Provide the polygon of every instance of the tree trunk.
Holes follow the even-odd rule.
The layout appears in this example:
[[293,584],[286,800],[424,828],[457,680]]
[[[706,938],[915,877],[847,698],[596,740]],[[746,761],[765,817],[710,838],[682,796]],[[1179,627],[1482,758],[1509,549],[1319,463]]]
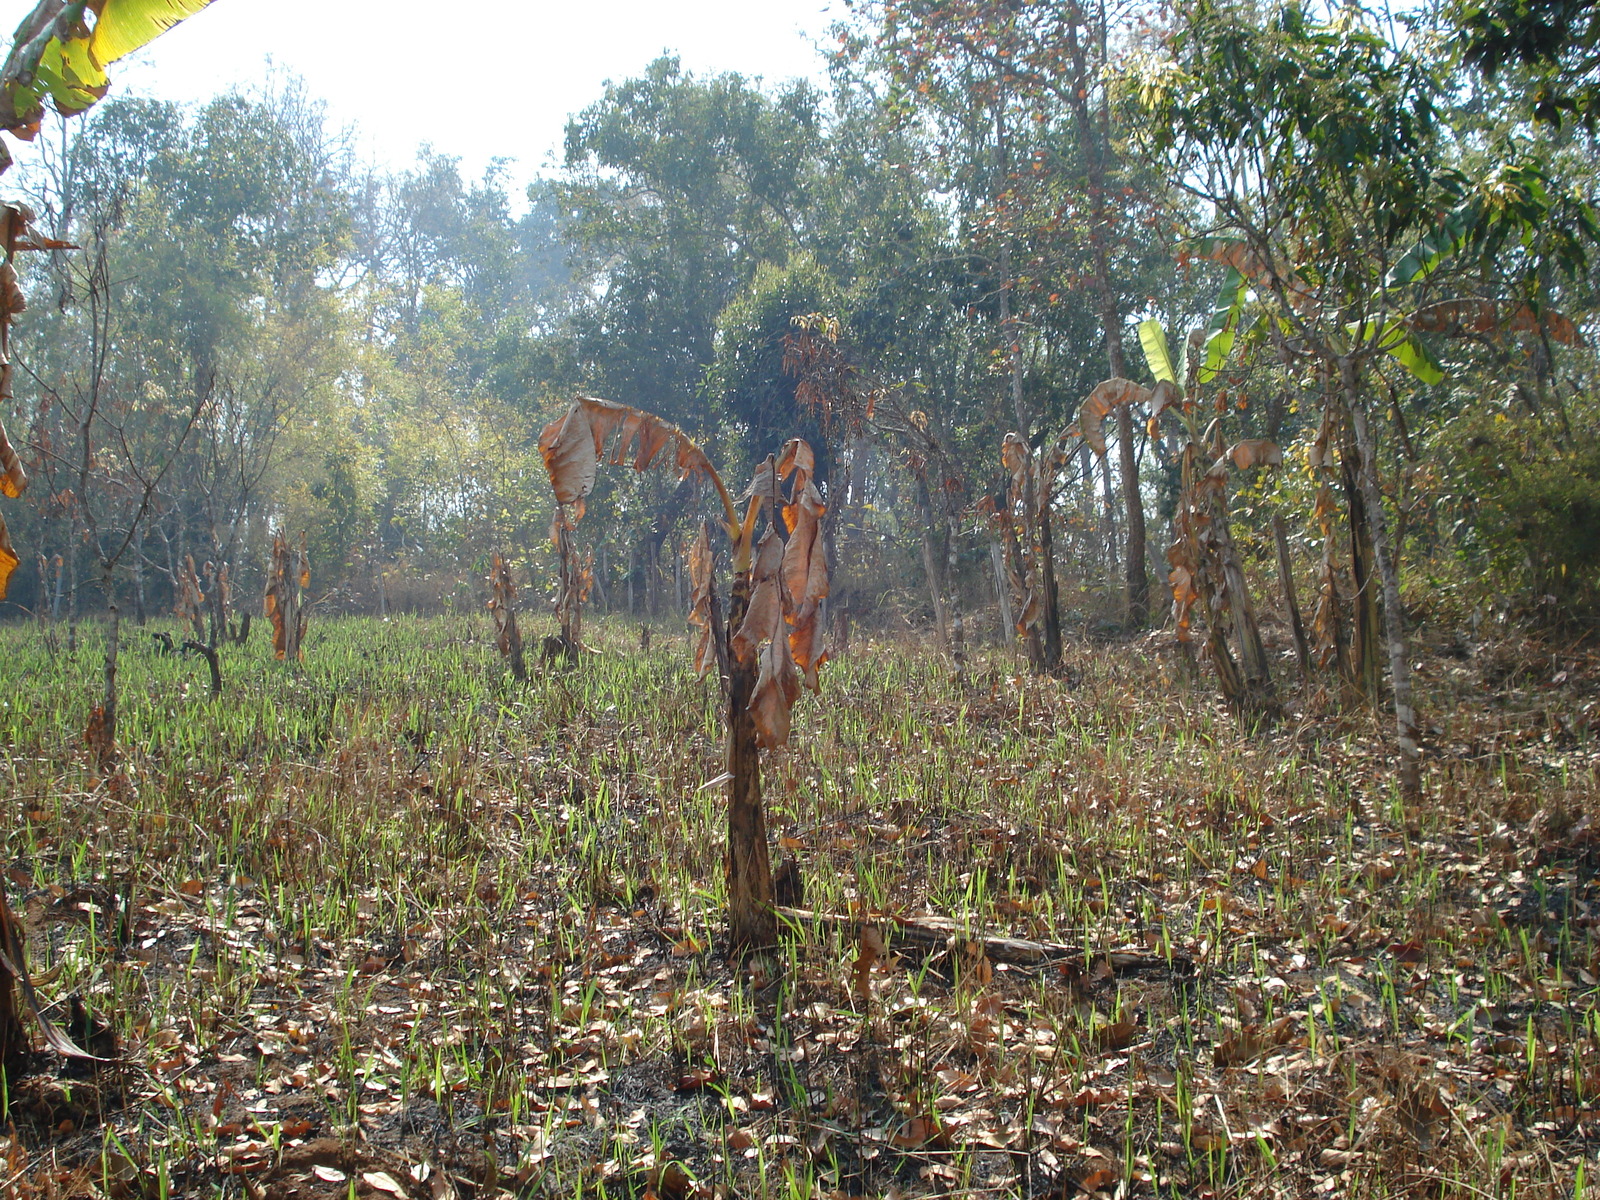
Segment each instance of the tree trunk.
[[653,618],[659,615],[658,546],[651,540],[646,542],[643,564],[645,587],[645,610],[647,618]]
[[[1035,544],[1029,550],[1036,550],[1036,565],[1041,593],[1043,641],[1036,654],[1031,640],[1029,648],[1030,665],[1035,672],[1055,670],[1061,659],[1059,604],[1053,561],[1053,537],[1049,495],[1038,497],[1032,469],[1025,474],[1023,502],[1028,515],[1026,533]],[[1000,319],[1010,377],[1010,393],[1019,436],[1031,445],[1031,425],[1023,398],[1023,369],[1019,328],[1012,309],[1012,257],[1009,239],[1002,239],[1000,250],[1001,283],[998,298]],[[996,146],[1002,178],[1009,172],[1008,145],[1004,115],[1004,89],[995,107]],[[1030,630],[1030,637],[1036,639],[1039,634]]]
[[1254,714],[1269,717],[1276,712],[1275,691],[1266,654],[1241,564],[1231,538],[1225,490],[1219,487],[1211,491],[1209,528],[1206,537],[1216,564],[1220,571],[1222,595],[1239,647],[1239,674],[1243,687],[1240,693],[1244,709]]
[[950,513],[946,519],[946,556],[944,580],[946,598],[945,607],[950,624],[952,658],[958,670],[966,665],[965,633],[959,593],[957,588],[959,535],[957,515]]
[[1374,555],[1369,510],[1362,482],[1365,467],[1363,453],[1354,434],[1354,419],[1346,405],[1340,457],[1341,476],[1349,517],[1349,545],[1353,591],[1352,652],[1351,675],[1347,682],[1362,701],[1375,707],[1380,703],[1381,671],[1378,659],[1380,620],[1373,577]]
[[[1102,92],[1101,126],[1098,131],[1089,108],[1089,90],[1093,83],[1079,29],[1084,17],[1077,4],[1071,4],[1067,43],[1074,75],[1070,94],[1081,156],[1085,165],[1089,211],[1088,231],[1109,370],[1112,378],[1127,378],[1122,335],[1122,314],[1111,276],[1107,231],[1111,218],[1105,198],[1107,160],[1110,155],[1108,101]],[[1126,405],[1117,410],[1119,461],[1126,528],[1124,567],[1125,623],[1132,629],[1142,629],[1149,623],[1149,583],[1146,565],[1146,531],[1134,444],[1133,414]]]
[[144,527],[142,522],[137,529],[133,546],[132,569],[134,592],[135,621],[138,626],[143,627],[146,622],[146,613],[143,562]]
[[604,583],[606,572],[606,547],[603,542],[599,549],[599,554],[591,574],[591,585],[599,611],[606,613],[611,611],[607,592]]
[[1342,389],[1361,459],[1360,482],[1365,501],[1383,599],[1383,617],[1391,677],[1391,685],[1400,763],[1399,779],[1402,796],[1409,802],[1420,798],[1421,788],[1419,724],[1415,708],[1397,565],[1390,551],[1387,524],[1376,468],[1376,454],[1365,407],[1360,367],[1349,355],[1338,358]]
[[1125,505],[1126,530],[1125,583],[1126,623],[1131,630],[1142,630],[1148,626],[1150,618],[1149,580],[1146,565],[1146,530],[1134,443],[1134,425],[1131,411],[1126,404],[1117,409],[1117,423],[1119,443],[1119,461]]
[[996,590],[997,602],[1001,620],[1001,645],[1008,644],[1015,635],[1014,627],[1015,619],[1011,606],[1009,585],[1007,581],[1004,560],[1004,553],[998,539],[991,535],[990,546],[990,554]]
[[1242,567],[1232,540],[1225,492],[1218,488],[1212,499],[1212,530],[1217,557],[1222,570],[1227,601],[1238,641],[1243,677],[1257,707],[1271,707],[1273,688],[1270,669]]
[[66,553],[67,575],[67,619],[68,627],[67,646],[69,654],[76,652],[77,630],[80,608],[80,599],[78,583],[78,556],[75,549],[78,538],[74,537],[72,545]]
[[[558,518],[555,525],[560,578],[556,608],[559,629],[556,651],[570,666],[576,664],[581,635],[581,567],[576,560],[576,550],[572,541],[571,528],[564,511],[558,509]],[[553,657],[547,639],[545,654],[546,661]]]
[[[759,676],[755,654],[744,660],[730,650],[729,669],[727,755],[729,818],[726,869],[730,952],[738,953],[776,944],[777,926],[773,902],[773,883],[765,822],[755,721],[748,708]],[[735,571],[727,630],[736,631],[744,621],[751,594],[749,571]]]
[[181,649],[198,653],[208,664],[211,682],[211,694],[213,699],[220,698],[223,688],[218,649],[213,646],[190,639],[182,643]]
[[939,647],[944,651],[950,648],[949,630],[943,602],[943,591],[939,576],[936,553],[928,524],[924,522],[921,538],[921,550],[927,585],[933,609],[936,635]]
[[1272,521],[1277,563],[1286,610],[1289,618],[1302,679],[1302,685],[1308,687],[1311,681],[1311,668],[1310,653],[1295,586],[1285,526],[1281,515],[1274,514]]
[[[1023,620],[1027,607],[1029,574],[1027,560],[1017,536],[1013,515],[1008,510],[999,527],[1009,563],[1010,583],[1014,598],[1020,610],[1009,627],[1012,632],[1016,632],[1016,622]],[[1035,673],[1042,673],[1047,669],[1043,643],[1036,624],[1029,624],[1022,632],[1030,670]]]
[[922,558],[928,591],[933,611],[937,640],[940,650],[951,650],[950,629],[945,603],[945,588],[939,550],[935,543],[932,501],[925,477],[919,473],[915,478],[916,498],[921,523],[920,537]]
[[1119,533],[1116,520],[1115,487],[1108,457],[1096,455],[1101,481],[1101,500],[1100,525],[1103,541],[1106,548],[1108,565],[1114,573],[1119,564]]
[[637,614],[638,607],[634,602],[634,575],[638,570],[638,542],[629,542],[627,549],[627,613],[631,618]]
[[[1080,441],[1078,448],[1079,469],[1082,485],[1079,491],[1079,504],[1082,534],[1086,547],[1084,558],[1086,564],[1102,565],[1109,571],[1111,567],[1111,558],[1103,536],[1099,535],[1099,499],[1095,478],[1095,456],[1087,443]],[[1089,535],[1091,529],[1096,530],[1096,535]]]

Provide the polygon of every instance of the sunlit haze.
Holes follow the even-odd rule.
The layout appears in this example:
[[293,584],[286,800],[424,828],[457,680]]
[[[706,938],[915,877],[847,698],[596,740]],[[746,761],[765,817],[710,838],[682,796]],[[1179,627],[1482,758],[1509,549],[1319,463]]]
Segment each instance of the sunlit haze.
[[[428,5],[402,0],[220,0],[112,70],[112,96],[136,94],[183,102],[203,101],[232,87],[259,83],[274,69],[302,77],[311,96],[326,101],[331,124],[353,129],[361,157],[403,168],[423,144],[461,159],[465,173],[476,176],[495,156],[515,159],[511,178],[522,181],[537,173],[558,155],[566,118],[601,96],[605,82],[634,76],[664,51],[678,55],[686,69],[699,73],[734,71],[773,82],[825,73],[815,46],[845,11],[841,0],[697,0],[678,5],[641,0],[603,0],[561,5],[492,0],[471,5]],[[7,35],[34,4],[7,0],[0,10]]]

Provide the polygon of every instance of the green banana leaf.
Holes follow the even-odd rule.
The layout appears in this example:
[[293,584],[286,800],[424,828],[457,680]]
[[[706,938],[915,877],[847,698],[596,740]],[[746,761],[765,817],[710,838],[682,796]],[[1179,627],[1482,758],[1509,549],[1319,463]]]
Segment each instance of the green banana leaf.
[[1400,319],[1396,318],[1387,325],[1379,341],[1379,349],[1393,357],[1412,375],[1424,384],[1433,385],[1442,382],[1446,376],[1438,362],[1425,346],[1403,323]]
[[1460,250],[1466,243],[1469,226],[1466,211],[1458,208],[1447,215],[1438,229],[1419,240],[1389,272],[1385,279],[1385,287],[1395,287],[1415,282],[1431,274],[1444,261]]
[[1157,381],[1169,382],[1181,388],[1182,382],[1181,372],[1175,368],[1170,352],[1167,337],[1158,318],[1149,318],[1139,323],[1138,332],[1141,346],[1150,372]]
[[82,37],[51,37],[44,45],[29,83],[20,83],[15,75],[24,64],[14,62],[1,82],[12,111],[6,117],[7,127],[16,129],[37,118],[46,95],[64,116],[82,112],[104,97],[110,85],[105,67],[146,45],[161,34],[209,4],[212,0],[103,0],[92,30]]
[[1196,373],[1196,384],[1206,384],[1215,379],[1232,350],[1240,325],[1248,284],[1246,277],[1236,268],[1230,267],[1218,294],[1217,304],[1207,330],[1202,363]]
[[115,62],[152,41],[158,36],[208,5],[211,0],[107,0],[89,39],[90,54],[103,66]]
[[105,72],[93,59],[87,39],[72,39],[64,43],[54,37],[46,44],[35,74],[36,86],[42,86],[62,115],[73,115],[90,107],[105,95],[109,82]]

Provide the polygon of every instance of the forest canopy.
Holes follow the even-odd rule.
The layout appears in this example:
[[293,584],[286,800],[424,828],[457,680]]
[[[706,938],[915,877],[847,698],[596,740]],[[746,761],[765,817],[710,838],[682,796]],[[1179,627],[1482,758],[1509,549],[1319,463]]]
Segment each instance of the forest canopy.
[[[1264,561],[1269,516],[1287,516],[1296,556],[1316,563],[1339,531],[1316,516],[1327,394],[1341,352],[1358,359],[1378,482],[1408,603],[1587,613],[1600,588],[1590,272],[1594,146],[1584,116],[1585,68],[1576,48],[1529,41],[1497,10],[1386,14],[1211,2],[1156,11],[916,2],[860,5],[836,33],[828,87],[695,74],[664,56],[571,114],[563,163],[514,196],[501,165],[472,180],[446,151],[427,148],[404,170],[365,167],[301,85],[283,80],[187,109],[116,93],[44,138],[36,163],[10,176],[47,236],[82,248],[22,258],[13,438],[36,488],[9,518],[20,559],[9,603],[58,615],[96,610],[112,587],[129,613],[168,611],[193,559],[252,595],[262,585],[275,529],[305,532],[320,604],[353,612],[480,604],[489,556],[502,551],[526,574],[548,568],[551,498],[539,482],[536,432],[577,393],[610,397],[671,419],[729,463],[796,433],[811,440],[849,552],[837,602],[861,616],[945,625],[952,607],[1005,605],[989,504],[1004,497],[1006,434],[1061,459],[1046,486],[1066,622],[1084,628],[1161,622],[1169,567],[1161,557],[1180,491],[1177,435],[1140,412],[1107,410],[1105,454],[1068,441],[1084,397],[1108,376],[1155,383],[1140,330],[1158,322],[1180,374],[1200,354],[1186,401],[1215,412],[1229,439],[1273,439],[1291,468],[1245,478],[1239,537],[1249,561]],[[596,601],[614,608],[687,611],[682,486],[651,476],[605,481],[592,501],[608,512],[595,560]],[[836,363],[857,385],[856,412],[795,370],[796,321],[825,318]],[[128,540],[107,584],[95,546]]]

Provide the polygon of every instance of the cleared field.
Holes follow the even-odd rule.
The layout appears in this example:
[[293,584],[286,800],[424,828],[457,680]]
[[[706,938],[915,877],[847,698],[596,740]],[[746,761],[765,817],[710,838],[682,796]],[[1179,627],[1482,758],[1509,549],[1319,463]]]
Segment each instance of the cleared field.
[[1320,712],[1250,735],[1177,673],[1162,641],[1070,646],[1064,679],[1034,679],[1000,651],[960,675],[922,647],[857,641],[797,710],[793,748],[766,758],[774,859],[792,858],[804,893],[780,946],[739,966],[721,955],[723,802],[715,683],[694,681],[682,635],[597,623],[578,669],[511,682],[480,619],[314,622],[303,666],[274,663],[264,640],[224,652],[225,697],[211,701],[203,662],[161,654],[148,635],[125,625],[119,770],[93,772],[81,738],[98,685],[100,633],[13,625],[0,631],[11,688],[1,707],[8,893],[28,926],[30,966],[51,1014],[118,1060],[97,1070],[40,1057],[35,1074],[13,1079],[4,1186],[18,1195],[443,1196],[1176,1195],[1573,1195],[1600,1130],[1600,1029],[1593,661],[1570,649],[1425,659],[1430,751],[1425,805],[1399,806],[1374,720]]

